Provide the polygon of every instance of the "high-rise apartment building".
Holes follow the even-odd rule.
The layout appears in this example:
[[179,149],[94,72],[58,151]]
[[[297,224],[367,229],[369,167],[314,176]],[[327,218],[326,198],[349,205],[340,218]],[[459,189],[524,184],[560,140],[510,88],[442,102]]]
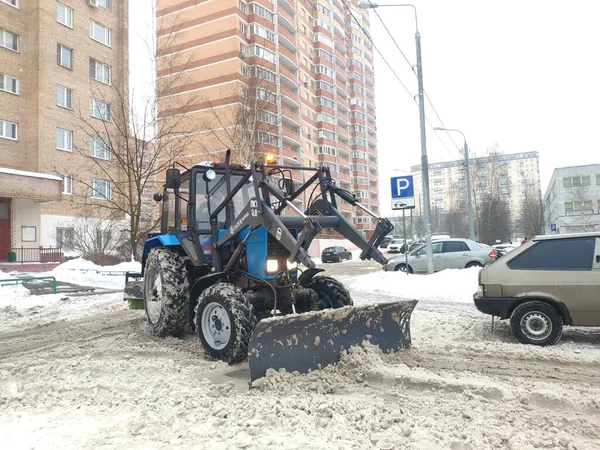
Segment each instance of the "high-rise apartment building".
[[[477,199],[481,199],[486,193],[495,192],[508,204],[513,222],[519,216],[523,199],[528,193],[537,195],[541,197],[540,185],[539,156],[538,152],[525,152],[523,153],[507,154],[495,153],[488,156],[473,158],[470,161],[474,210],[477,206]],[[466,211],[467,197],[465,160],[456,160],[448,162],[433,163],[429,165],[430,195],[432,226],[435,232],[437,223],[436,218],[443,214],[457,210]],[[415,195],[415,214],[420,216],[422,209],[422,188],[421,165],[411,167],[411,171],[414,177]]]
[[[373,49],[366,35],[369,31],[368,11],[357,9],[355,0],[226,0],[212,1],[160,0],[157,15],[157,31],[160,52],[157,66],[158,84],[174,86],[159,101],[162,121],[171,126],[182,110],[171,107],[173,98],[184,99],[187,131],[190,123],[194,124],[194,142],[188,146],[186,165],[207,159],[206,154],[221,159],[226,148],[251,147],[256,156],[266,152],[278,155],[280,163],[328,166],[339,186],[356,193],[362,203],[379,213],[373,58]],[[366,234],[375,228],[371,218],[343,203],[339,209]]]
[[101,203],[111,197],[111,185],[98,167],[88,163],[85,149],[90,149],[91,155],[106,160],[105,171],[117,170],[110,164],[110,153],[82,128],[82,116],[99,127],[111,127],[111,98],[113,86],[126,95],[128,82],[128,49],[127,2],[114,0],[0,0],[0,260],[5,259],[11,247],[59,246],[72,232],[73,220],[79,213],[74,201],[75,194],[88,195],[88,187],[76,184],[75,179],[87,179],[95,188],[88,196]]

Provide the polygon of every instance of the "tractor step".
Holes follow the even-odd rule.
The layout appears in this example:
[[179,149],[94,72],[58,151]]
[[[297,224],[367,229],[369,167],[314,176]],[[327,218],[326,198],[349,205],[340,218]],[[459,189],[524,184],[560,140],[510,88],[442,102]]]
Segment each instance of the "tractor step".
[[305,373],[322,368],[339,361],[341,352],[366,341],[377,346],[384,352],[394,352],[400,349],[409,348],[411,344],[410,327],[410,317],[418,301],[413,300],[354,307],[349,306],[343,308],[276,317],[260,321],[256,326],[250,340],[248,356],[251,382],[263,377],[268,369],[284,369],[288,372]]

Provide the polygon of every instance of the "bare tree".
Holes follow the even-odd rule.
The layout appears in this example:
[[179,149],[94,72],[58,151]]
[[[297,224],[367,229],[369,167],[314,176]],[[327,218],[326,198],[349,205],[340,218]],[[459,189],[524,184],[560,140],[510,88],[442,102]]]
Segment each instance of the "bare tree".
[[479,241],[491,245],[496,243],[497,240],[504,242],[510,239],[512,232],[512,223],[509,205],[497,195],[492,193],[489,193],[480,198],[480,232]]
[[524,170],[520,170],[520,174],[522,182],[522,199],[520,209],[516,218],[516,231],[521,232],[521,237],[530,238],[544,233],[545,227],[545,209],[539,184],[532,181]]
[[578,220],[577,226],[579,230],[583,232],[590,231],[595,231],[595,225],[590,223],[595,217],[594,207],[600,193],[597,186],[591,186],[590,175],[582,175],[576,174],[570,178],[572,184],[568,188],[568,192],[566,196],[565,208],[568,215],[576,216]]
[[[231,84],[222,90],[219,100],[206,100],[209,106],[209,113],[202,124],[202,128],[210,139],[204,139],[201,144],[208,155],[227,149],[232,150],[232,160],[238,163],[248,164],[254,161],[258,153],[280,146],[280,121],[277,106],[276,87],[270,78],[270,71],[261,66],[252,66],[244,71],[246,76],[240,75],[239,81]],[[219,150],[209,146],[214,142],[218,143]],[[220,105],[224,99],[230,103],[224,106]],[[219,159],[223,155],[216,155]]]
[[115,220],[126,220],[129,247],[134,257],[139,257],[138,246],[144,236],[155,228],[158,222],[156,207],[151,204],[150,194],[167,169],[183,157],[186,147],[199,127],[189,117],[197,100],[196,94],[180,93],[180,89],[188,83],[186,72],[193,58],[192,54],[178,51],[182,48],[179,43],[181,19],[176,14],[157,19],[158,40],[146,43],[157,68],[158,78],[149,89],[141,85],[138,92],[135,85],[128,92],[126,80],[120,80],[116,74],[104,74],[103,83],[91,82],[93,100],[90,105],[80,105],[77,112],[81,130],[87,139],[84,145],[75,146],[75,150],[84,157],[91,178],[79,177],[73,179],[74,185],[79,185],[80,189],[73,192],[75,201],[85,217],[89,216]]

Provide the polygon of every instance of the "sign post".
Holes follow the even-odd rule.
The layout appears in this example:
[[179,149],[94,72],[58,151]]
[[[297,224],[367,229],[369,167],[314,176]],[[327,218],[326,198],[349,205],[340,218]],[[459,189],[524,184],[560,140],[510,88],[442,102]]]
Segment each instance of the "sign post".
[[405,265],[405,271],[407,275],[409,274],[408,267],[408,245],[406,231],[406,218],[405,209],[411,209],[411,221],[412,219],[412,211],[415,207],[414,190],[413,175],[407,175],[405,176],[395,177],[391,178],[391,186],[392,210],[402,210],[403,214],[403,227],[404,243]]
[[556,223],[552,223],[550,226],[551,230],[551,232],[555,233],[557,230]]

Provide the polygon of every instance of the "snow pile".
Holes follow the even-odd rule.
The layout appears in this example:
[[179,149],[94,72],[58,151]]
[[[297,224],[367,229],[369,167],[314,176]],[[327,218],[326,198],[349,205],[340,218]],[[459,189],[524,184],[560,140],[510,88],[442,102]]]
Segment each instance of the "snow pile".
[[82,258],[79,258],[70,260],[60,265],[52,271],[55,272],[61,272],[67,270],[93,271],[104,272],[137,272],[141,271],[141,264],[135,261],[125,262],[111,266],[101,266],[93,263]]
[[[14,298],[20,298],[29,296],[29,292],[26,288],[19,284],[9,284],[13,282],[7,282],[5,283],[0,283],[0,309],[7,304],[8,300]],[[1,271],[0,272],[0,279],[5,280],[11,280],[17,278]]]
[[[468,269],[450,269],[429,275],[407,275],[401,272],[391,272],[381,271],[353,277],[338,277],[352,292],[360,292],[382,294],[399,298],[465,303],[472,303],[474,294],[478,287],[478,274],[480,269],[475,267]],[[358,304],[362,303],[359,296],[352,296]],[[384,298],[380,301],[389,301],[389,298]]]

